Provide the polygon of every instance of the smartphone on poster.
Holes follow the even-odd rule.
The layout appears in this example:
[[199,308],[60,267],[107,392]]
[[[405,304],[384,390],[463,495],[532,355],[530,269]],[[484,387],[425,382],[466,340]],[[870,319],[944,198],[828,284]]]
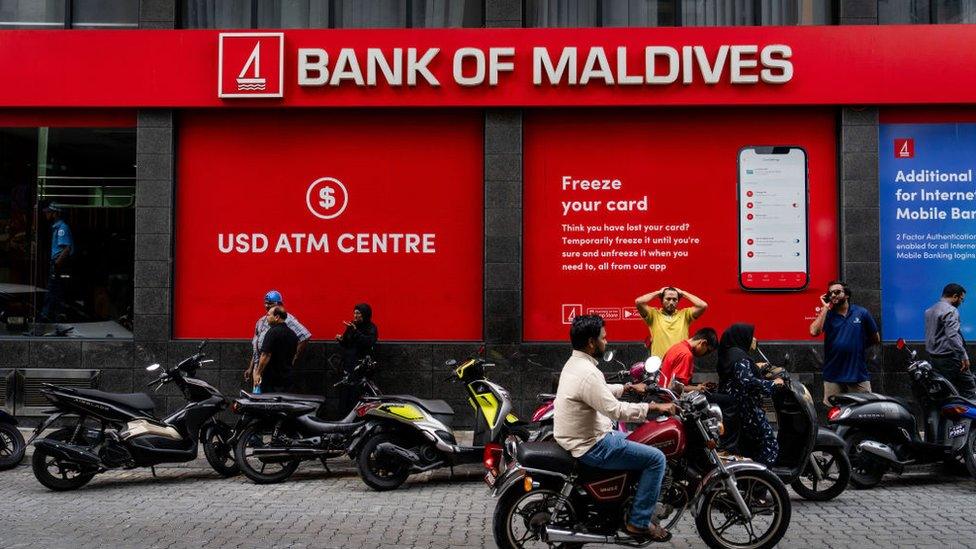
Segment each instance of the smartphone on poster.
[[745,291],[799,291],[805,289],[809,282],[808,217],[808,188],[807,155],[803,148],[795,146],[749,146],[739,150],[737,187],[738,209],[739,285]]

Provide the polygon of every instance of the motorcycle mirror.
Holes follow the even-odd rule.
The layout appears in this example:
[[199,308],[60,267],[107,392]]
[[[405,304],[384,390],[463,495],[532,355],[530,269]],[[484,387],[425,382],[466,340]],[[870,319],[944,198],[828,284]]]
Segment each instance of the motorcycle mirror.
[[449,359],[443,364],[447,367],[452,368],[457,365],[457,361],[454,359]]
[[660,370],[662,362],[661,358],[656,356],[652,356],[644,362],[645,371],[649,374],[656,374]]
[[199,345],[197,351],[198,349],[198,352],[203,350],[207,343],[207,340],[203,340]]
[[899,338],[896,343],[896,348],[900,350],[904,349],[905,345],[905,341],[903,338]]
[[155,371],[159,369],[160,368],[160,364],[156,363],[146,367],[147,372],[148,371]]
[[602,361],[608,362],[612,361],[615,355],[614,351],[612,350],[607,350],[603,353],[602,357]]

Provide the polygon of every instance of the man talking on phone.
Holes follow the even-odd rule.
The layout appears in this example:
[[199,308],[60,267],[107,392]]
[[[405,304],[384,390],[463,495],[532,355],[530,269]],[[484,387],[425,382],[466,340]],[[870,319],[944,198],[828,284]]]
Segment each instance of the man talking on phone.
[[870,375],[867,368],[866,354],[870,347],[881,342],[877,323],[866,309],[860,306],[850,303],[851,291],[845,282],[833,281],[828,284],[828,291],[821,296],[821,309],[809,328],[810,335],[814,337],[824,334],[824,363],[822,372],[824,381],[824,404],[829,405],[829,397],[836,394],[849,393],[871,392]]

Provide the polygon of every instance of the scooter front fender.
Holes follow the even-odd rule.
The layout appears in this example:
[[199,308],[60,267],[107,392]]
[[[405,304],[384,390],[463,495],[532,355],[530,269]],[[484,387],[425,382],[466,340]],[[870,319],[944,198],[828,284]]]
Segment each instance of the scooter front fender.
[[[827,428],[819,427],[817,432],[815,448],[836,447],[843,448],[846,444],[842,437],[842,433],[833,431]],[[843,427],[845,433],[847,428]]]

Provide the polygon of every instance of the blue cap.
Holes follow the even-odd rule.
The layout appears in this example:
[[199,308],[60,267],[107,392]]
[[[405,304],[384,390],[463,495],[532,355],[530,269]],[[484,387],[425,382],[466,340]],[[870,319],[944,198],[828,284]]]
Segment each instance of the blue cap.
[[283,304],[283,299],[281,293],[276,290],[271,290],[265,294],[264,301],[266,303],[270,303]]

